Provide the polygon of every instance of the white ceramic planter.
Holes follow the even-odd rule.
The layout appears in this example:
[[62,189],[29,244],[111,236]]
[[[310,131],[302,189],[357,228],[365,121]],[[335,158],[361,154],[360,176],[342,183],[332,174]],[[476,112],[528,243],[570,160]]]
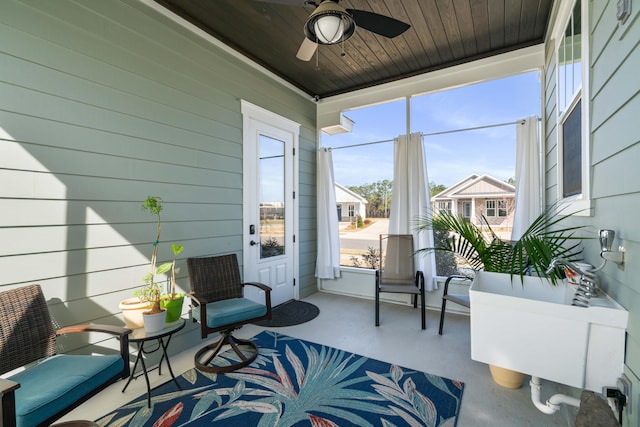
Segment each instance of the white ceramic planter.
[[145,331],[148,333],[153,333],[161,331],[165,327],[166,317],[166,310],[159,313],[149,314],[143,313],[142,316],[143,318]]

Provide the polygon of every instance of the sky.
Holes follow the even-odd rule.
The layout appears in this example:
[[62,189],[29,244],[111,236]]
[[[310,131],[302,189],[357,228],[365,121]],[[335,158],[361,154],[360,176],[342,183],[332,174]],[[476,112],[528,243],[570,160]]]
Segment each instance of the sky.
[[[538,71],[415,97],[411,101],[411,132],[431,133],[512,122],[531,116],[539,116],[541,92]],[[479,130],[424,137],[424,147],[429,181],[447,186],[454,184],[471,174],[488,174],[505,181],[515,177],[515,153],[516,125],[510,125]],[[346,116],[355,122],[352,133],[330,136],[322,133],[321,145],[325,147],[339,147],[348,145],[390,140],[406,132],[405,103],[404,99],[397,101],[345,112]],[[335,181],[345,186],[357,186],[393,178],[393,142],[388,142],[358,147],[332,150],[333,156]]]

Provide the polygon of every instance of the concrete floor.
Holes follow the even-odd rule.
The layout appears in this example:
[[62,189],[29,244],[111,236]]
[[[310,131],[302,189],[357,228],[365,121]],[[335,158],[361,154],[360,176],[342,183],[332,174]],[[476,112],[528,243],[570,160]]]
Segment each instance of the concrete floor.
[[[385,303],[381,307],[381,326],[376,328],[374,324],[374,301],[322,293],[316,293],[304,300],[319,306],[321,312],[316,319],[301,325],[271,329],[280,333],[345,350],[399,365],[464,382],[465,386],[458,427],[477,426],[497,427],[502,426],[573,426],[578,408],[564,407],[554,415],[546,415],[535,408],[530,399],[529,376],[519,390],[506,389],[494,383],[490,376],[488,366],[470,359],[469,317],[452,314],[447,315],[442,336],[437,335],[439,312],[427,311],[427,330],[421,331],[418,312],[411,307]],[[131,383],[125,393],[121,392],[123,382],[118,382],[66,416],[62,420],[83,419],[94,420],[146,392],[145,379],[141,377]],[[192,348],[171,357],[172,368],[177,375],[193,367],[193,355],[197,348]],[[542,401],[557,393],[570,394],[577,397],[577,390],[543,380]],[[250,325],[244,327],[235,334],[240,337],[251,337],[266,328]],[[169,380],[164,368],[160,378],[155,370],[150,373],[152,387]]]

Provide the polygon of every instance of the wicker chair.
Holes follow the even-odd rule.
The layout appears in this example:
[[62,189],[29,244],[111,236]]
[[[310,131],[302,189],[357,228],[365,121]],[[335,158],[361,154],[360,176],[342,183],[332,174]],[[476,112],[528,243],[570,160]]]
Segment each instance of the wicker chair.
[[[242,283],[236,254],[219,256],[187,259],[191,291],[191,307],[194,322],[199,322],[201,326],[201,338],[205,339],[211,333],[219,332],[221,338],[199,350],[195,356],[195,367],[206,372],[230,372],[248,365],[258,356],[257,345],[251,341],[235,338],[231,333],[243,325],[265,319],[271,319],[271,288],[261,283]],[[243,288],[248,285],[256,287],[264,291],[265,301],[264,305],[243,297]],[[237,361],[224,355],[228,344],[238,357]]]
[[[51,318],[45,298],[39,285],[31,285],[0,292],[0,374],[5,374],[20,368],[27,368],[0,381],[0,395],[2,399],[2,426],[47,426],[117,380],[129,376],[129,360],[128,337],[130,329],[105,325],[78,325],[55,330]],[[117,336],[120,341],[120,353],[107,355],[78,355],[56,354],[56,336],[78,332],[101,332]]]
[[384,255],[384,261],[381,269],[375,271],[375,325],[380,326],[379,318],[380,292],[412,294],[413,307],[417,309],[417,298],[421,297],[421,328],[426,330],[425,297],[424,276],[422,271],[415,271],[414,266],[414,257],[413,236],[409,234],[396,235],[380,235],[380,255],[381,263]]

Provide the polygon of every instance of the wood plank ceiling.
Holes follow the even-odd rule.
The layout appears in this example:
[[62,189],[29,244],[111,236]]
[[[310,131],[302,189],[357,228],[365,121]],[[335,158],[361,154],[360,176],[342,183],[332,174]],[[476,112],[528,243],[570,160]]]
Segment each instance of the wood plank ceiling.
[[315,6],[305,6],[303,0],[297,6],[254,0],[155,0],[160,4],[291,83],[310,95],[322,98],[373,86],[536,44],[543,42],[554,0],[342,0],[339,4],[345,8],[360,9],[386,15],[410,24],[411,28],[399,37],[389,39],[360,28],[344,43],[329,46],[321,45],[312,59],[307,62],[297,59],[296,54],[304,36],[303,25]]

